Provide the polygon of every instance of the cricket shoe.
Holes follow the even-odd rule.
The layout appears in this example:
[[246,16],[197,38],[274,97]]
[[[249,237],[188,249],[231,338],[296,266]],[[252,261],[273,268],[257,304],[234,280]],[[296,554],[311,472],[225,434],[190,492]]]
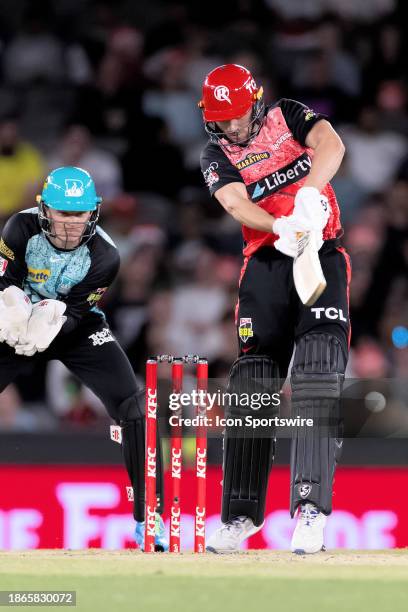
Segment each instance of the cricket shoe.
[[324,549],[324,529],[326,522],[326,517],[313,503],[306,503],[301,505],[298,516],[297,524],[292,537],[291,546],[291,551],[297,554],[307,554],[316,553]]
[[[155,527],[155,552],[164,552],[168,551],[169,545],[165,532],[165,526],[162,517],[156,512]],[[136,525],[134,535],[136,543],[142,551],[144,551],[145,535],[145,521],[141,522],[136,522]]]
[[221,526],[216,532],[212,534],[207,543],[206,550],[213,553],[224,554],[238,552],[241,544],[244,540],[253,535],[262,529],[264,522],[259,526],[255,526],[251,518],[244,516],[238,516],[229,521]]

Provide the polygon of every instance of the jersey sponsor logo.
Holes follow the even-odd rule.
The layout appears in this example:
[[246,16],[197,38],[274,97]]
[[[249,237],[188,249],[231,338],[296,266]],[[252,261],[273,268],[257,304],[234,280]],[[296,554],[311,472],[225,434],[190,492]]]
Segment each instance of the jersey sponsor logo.
[[249,340],[248,339],[253,337],[252,318],[240,318],[238,332],[240,340],[245,343]]
[[109,328],[105,328],[100,331],[94,333],[87,337],[93,342],[93,346],[99,346],[104,344],[105,343],[115,341],[115,340]]
[[14,253],[5,243],[2,237],[0,240],[0,252],[6,257],[12,261],[14,261],[15,257]]
[[210,187],[214,184],[219,181],[219,176],[216,170],[218,167],[218,163],[216,162],[211,162],[207,169],[203,172],[204,180],[208,187]]
[[315,117],[316,117],[316,113],[311,109],[309,108],[307,108],[303,110],[305,117],[304,116],[305,121],[308,121]]
[[103,295],[106,291],[108,287],[104,287],[102,288],[98,288],[87,297],[87,301],[91,306],[99,302]]
[[344,317],[343,310],[332,307],[325,308],[323,307],[315,307],[310,309],[312,313],[313,311],[315,318],[319,320],[323,316],[330,320],[334,320],[338,319],[342,321],[347,322],[347,318]]
[[278,138],[272,145],[272,149],[276,151],[277,150],[279,150],[280,146],[287,140],[291,138],[293,138],[293,136],[291,132],[287,131]]
[[237,162],[236,166],[238,170],[242,170],[257,163],[261,162],[266,159],[270,159],[270,153],[265,151],[263,152],[251,154],[247,154],[245,158]]
[[65,295],[69,293],[72,288],[76,283],[76,281],[69,277],[64,275],[62,278],[57,290],[57,293]]
[[83,196],[84,192],[84,187],[82,181],[77,179],[65,179],[65,187],[66,185],[65,193],[65,197],[79,197]]
[[230,94],[229,89],[227,86],[223,85],[219,85],[215,88],[214,93],[214,97],[219,101],[225,101],[232,105],[232,103],[229,96]]
[[36,269],[29,267],[28,270],[28,276],[30,281],[36,283],[44,283],[49,279],[51,275],[51,271],[48,269]]
[[260,180],[247,186],[248,192],[253,202],[258,201],[303,178],[309,174],[312,162],[307,152],[303,154],[287,165],[277,170]]
[[4,276],[5,273],[9,262],[5,259],[1,257],[0,258],[0,276]]

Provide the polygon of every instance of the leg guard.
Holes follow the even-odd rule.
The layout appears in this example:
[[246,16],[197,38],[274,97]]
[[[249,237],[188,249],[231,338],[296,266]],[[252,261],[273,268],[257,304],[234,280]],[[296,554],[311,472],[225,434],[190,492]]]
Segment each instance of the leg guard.
[[[251,518],[256,526],[261,525],[264,519],[264,513],[268,480],[273,461],[275,441],[275,428],[271,427],[261,432],[245,425],[245,418],[249,416],[264,418],[276,416],[273,405],[254,410],[247,402],[232,402],[226,413],[226,417],[242,418],[243,426],[226,427],[224,438],[223,492],[222,503],[222,521],[226,522],[235,517],[243,515]],[[236,360],[231,369],[228,391],[239,396],[266,393],[270,394],[279,392],[279,373],[277,365],[268,356],[245,356]]]
[[[119,407],[118,412],[119,420],[122,430],[122,451],[125,464],[134,493],[134,509],[133,513],[136,521],[144,521],[145,489],[144,473],[145,465],[145,429],[144,406],[144,392],[141,391],[136,394],[126,399]],[[158,451],[157,456],[157,509],[161,514],[163,507],[163,466],[159,428],[157,428],[157,447]]]
[[332,490],[335,467],[339,459],[342,443],[340,436],[340,397],[347,360],[345,352],[339,339],[328,333],[310,333],[301,338],[297,344],[291,378],[292,392],[292,412],[294,417],[315,419],[313,427],[304,427],[296,431],[292,440],[291,451],[291,492],[290,511],[292,518],[298,505],[304,502],[314,503],[325,514],[330,514],[332,507]]

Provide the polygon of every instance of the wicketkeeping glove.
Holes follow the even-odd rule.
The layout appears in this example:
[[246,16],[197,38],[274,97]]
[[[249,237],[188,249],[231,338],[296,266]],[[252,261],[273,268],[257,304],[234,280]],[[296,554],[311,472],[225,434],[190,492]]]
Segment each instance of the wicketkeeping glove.
[[46,350],[59,332],[66,319],[63,315],[66,309],[66,304],[60,301],[51,299],[47,299],[35,304],[32,309],[32,313],[27,325],[27,333],[15,348],[15,352],[20,355],[31,356],[37,352],[42,352]]
[[301,223],[308,225],[310,230],[320,231],[323,230],[326,225],[330,215],[330,206],[327,198],[323,195],[314,187],[301,187],[298,191],[295,197],[293,216]]
[[19,342],[20,338],[24,337],[27,333],[28,321],[32,311],[32,305],[30,299],[21,289],[16,286],[11,286],[0,292],[0,342],[5,342],[13,347]]

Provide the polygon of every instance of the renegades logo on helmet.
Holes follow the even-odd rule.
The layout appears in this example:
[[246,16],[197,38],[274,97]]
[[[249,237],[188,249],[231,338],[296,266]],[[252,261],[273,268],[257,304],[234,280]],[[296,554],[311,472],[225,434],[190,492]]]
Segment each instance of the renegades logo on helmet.
[[229,96],[229,88],[224,85],[218,85],[214,90],[214,97],[219,101],[225,101],[229,103],[229,104],[233,104],[232,103]]

